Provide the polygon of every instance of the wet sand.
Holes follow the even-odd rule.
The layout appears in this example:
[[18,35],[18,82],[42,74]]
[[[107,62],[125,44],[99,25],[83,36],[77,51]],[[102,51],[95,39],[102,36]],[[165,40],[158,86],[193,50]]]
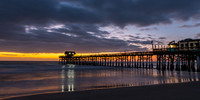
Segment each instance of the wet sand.
[[6,100],[200,100],[200,82],[190,82],[188,83],[169,84],[161,85],[146,86],[132,87],[119,88],[111,89],[105,89],[93,90],[83,91],[60,93],[56,93],[44,94],[28,96],[12,98]]

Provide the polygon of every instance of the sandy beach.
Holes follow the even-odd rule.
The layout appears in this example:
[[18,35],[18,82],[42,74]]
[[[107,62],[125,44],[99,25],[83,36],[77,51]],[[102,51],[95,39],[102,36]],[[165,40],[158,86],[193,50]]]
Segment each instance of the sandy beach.
[[118,88],[112,89],[106,89],[94,90],[82,91],[63,93],[56,93],[44,94],[28,96],[12,98],[5,100],[68,100],[66,99],[71,100],[134,100],[132,99],[139,100],[190,100],[188,99],[195,100],[199,100],[200,98],[200,82],[191,82],[187,83],[170,84],[160,85],[145,86],[133,87]]

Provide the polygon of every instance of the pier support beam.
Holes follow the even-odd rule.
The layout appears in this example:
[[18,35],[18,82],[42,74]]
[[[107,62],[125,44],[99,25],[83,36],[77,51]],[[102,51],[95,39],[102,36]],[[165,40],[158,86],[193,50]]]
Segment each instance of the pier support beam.
[[188,69],[187,67],[188,71],[191,71],[191,57],[190,59],[191,56],[189,54],[188,59]]
[[198,55],[197,58],[197,71],[200,72],[200,57]]
[[166,59],[165,61],[166,56],[163,57],[162,55],[162,70],[165,70],[166,68]]
[[180,71],[180,57],[178,55],[177,59],[177,63],[176,68],[177,71]]
[[169,71],[170,61],[170,57],[169,59],[170,56],[168,54],[167,64],[167,68]]
[[195,61],[193,57],[192,62],[192,64],[191,68],[194,73],[195,71]]
[[171,58],[170,66],[170,70],[174,70],[174,55],[172,55]]

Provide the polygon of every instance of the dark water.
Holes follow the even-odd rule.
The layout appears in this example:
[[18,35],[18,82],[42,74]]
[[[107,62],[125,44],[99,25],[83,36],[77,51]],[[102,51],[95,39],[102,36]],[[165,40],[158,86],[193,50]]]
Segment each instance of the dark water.
[[64,65],[60,65],[56,62],[0,62],[0,99],[19,96],[38,94],[44,93],[65,92],[78,91],[94,89],[103,89],[108,88],[125,87],[134,86],[151,85],[158,84],[177,83],[195,81],[199,81],[200,77],[200,73],[195,72],[191,72],[183,71],[185,72],[169,71],[159,71],[155,69],[151,69],[121,68],[112,67],[92,66],[86,66]]

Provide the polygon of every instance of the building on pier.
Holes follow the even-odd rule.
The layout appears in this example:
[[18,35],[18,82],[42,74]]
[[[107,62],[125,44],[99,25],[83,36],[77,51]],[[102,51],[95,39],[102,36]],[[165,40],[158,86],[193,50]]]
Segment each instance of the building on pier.
[[174,41],[169,42],[168,46],[168,50],[171,51],[176,51],[174,50],[183,51],[199,51],[200,49],[200,39],[191,39],[187,38],[189,39],[185,39],[177,42],[177,43]]
[[65,51],[65,57],[71,57],[75,55],[77,53],[73,51]]
[[186,40],[182,40],[178,42],[179,51],[180,50],[200,50],[200,39],[184,39]]

